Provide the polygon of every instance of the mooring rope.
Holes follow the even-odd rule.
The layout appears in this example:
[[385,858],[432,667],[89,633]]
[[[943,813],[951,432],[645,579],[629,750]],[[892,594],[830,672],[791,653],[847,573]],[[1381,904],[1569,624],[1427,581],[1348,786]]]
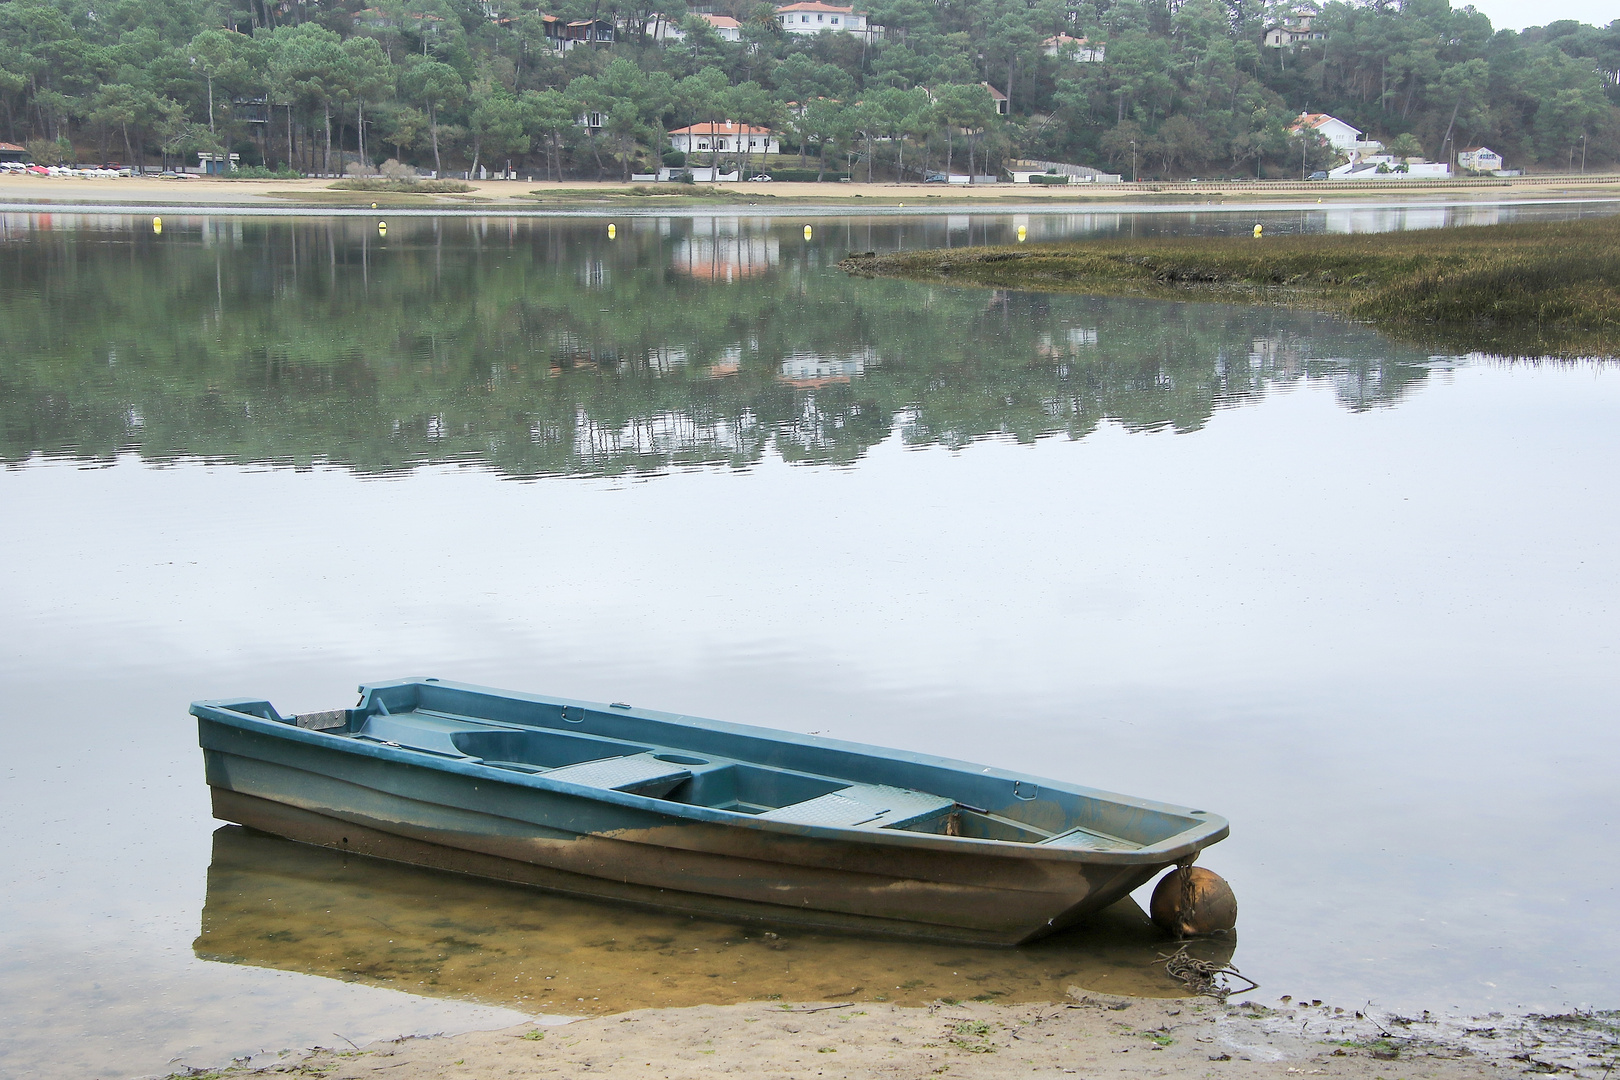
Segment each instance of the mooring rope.
[[[1171,955],[1160,954],[1167,974],[1185,984],[1193,994],[1208,996],[1224,1002],[1230,993],[1240,991],[1246,992],[1258,988],[1260,984],[1246,976],[1228,962],[1211,962],[1188,954],[1189,945],[1184,945]],[[1227,978],[1234,976],[1249,985],[1245,986],[1228,985]]]

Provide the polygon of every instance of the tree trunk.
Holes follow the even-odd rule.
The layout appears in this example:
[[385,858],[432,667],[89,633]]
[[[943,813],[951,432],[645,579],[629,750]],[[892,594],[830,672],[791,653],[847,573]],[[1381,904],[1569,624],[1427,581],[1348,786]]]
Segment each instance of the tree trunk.
[[128,127],[127,123],[121,124],[123,139],[126,149],[125,161],[129,164],[134,165],[134,153],[130,143]]
[[357,147],[363,164],[369,165],[369,159],[366,152],[365,143],[364,105],[363,99],[358,99],[357,104]]
[[212,77],[208,74],[207,78],[208,94],[209,122],[211,136],[215,134],[215,125],[214,106]]
[[331,112],[330,103],[323,103],[323,112],[325,136],[322,165],[323,173],[330,175],[331,171],[331,151],[332,135]]
[[469,179],[476,177],[477,172],[481,155],[481,134],[475,131],[473,148],[474,152],[469,173]]
[[435,178],[442,178],[442,167],[437,136],[436,110],[430,101],[429,121],[435,164]]

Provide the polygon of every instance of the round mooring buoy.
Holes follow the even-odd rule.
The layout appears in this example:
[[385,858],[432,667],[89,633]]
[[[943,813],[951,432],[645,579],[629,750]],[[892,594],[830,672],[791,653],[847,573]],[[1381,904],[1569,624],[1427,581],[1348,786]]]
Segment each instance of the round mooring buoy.
[[1025,242],[1027,233],[1026,226],[1020,224],[1017,228],[1017,238],[1020,243]]
[[152,227],[154,234],[160,235],[162,232],[162,218],[154,216],[152,220]]
[[1258,239],[1262,237],[1263,231],[1263,226],[1257,223],[1253,229],[1253,237]]
[[617,233],[616,224],[610,223],[607,228],[607,235],[610,240],[615,239]]
[[811,240],[813,234],[812,227],[807,223],[803,228],[803,235],[805,240]]
[[379,235],[382,236],[386,236],[387,228],[386,221],[379,221],[377,226]]
[[1162,877],[1155,888],[1150,903],[1150,918],[1164,931],[1177,937],[1190,937],[1232,930],[1236,925],[1237,903],[1230,885],[1214,872],[1194,866],[1173,869]]

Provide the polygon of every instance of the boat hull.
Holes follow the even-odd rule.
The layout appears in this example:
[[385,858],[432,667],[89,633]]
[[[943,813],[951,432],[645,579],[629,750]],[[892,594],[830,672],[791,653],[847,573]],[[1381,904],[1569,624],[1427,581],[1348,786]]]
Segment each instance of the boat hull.
[[[594,789],[497,768],[478,758],[456,759],[415,728],[421,748],[358,738],[359,708],[340,737],[299,729],[294,720],[245,714],[246,704],[198,703],[200,735],[215,817],[290,839],[416,865],[692,913],[856,931],[998,945],[1016,945],[1067,928],[1124,896],[1185,855],[1174,840],[1158,851],[1082,851],[1033,843],[1005,843],[959,836],[769,820],[769,813],[724,812],[619,790]],[[1006,813],[1058,814],[1057,803],[1021,802],[1032,781],[920,757],[912,764],[989,789],[1010,792]],[[714,735],[721,725],[673,724],[657,716],[626,720],[676,739],[689,729]],[[779,754],[832,753],[871,764],[865,749],[820,741],[799,749],[785,743]],[[414,725],[494,723],[423,713]],[[1159,804],[1138,803],[1124,809],[1157,821],[1166,811]],[[1224,821],[1195,824],[1209,833],[1192,850],[1225,834]],[[723,735],[734,741],[759,730],[726,726]],[[591,712],[600,728],[621,721],[606,712]],[[658,761],[699,762],[698,758],[665,753]],[[385,711],[380,714],[402,732],[405,721]],[[888,787],[888,799],[909,797],[901,788]]]

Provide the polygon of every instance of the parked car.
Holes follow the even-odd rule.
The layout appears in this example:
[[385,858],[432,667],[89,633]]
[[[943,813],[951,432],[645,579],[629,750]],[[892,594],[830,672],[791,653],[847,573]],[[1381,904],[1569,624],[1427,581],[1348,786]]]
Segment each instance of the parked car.
[[948,174],[941,172],[929,172],[924,175],[923,183],[948,183],[949,179]]
[[1313,181],[1325,180],[1328,179],[1328,173],[1324,171],[1317,171],[1312,173],[1308,176],[1308,180]]
[[774,177],[763,173],[746,178],[751,182],[772,182]]

